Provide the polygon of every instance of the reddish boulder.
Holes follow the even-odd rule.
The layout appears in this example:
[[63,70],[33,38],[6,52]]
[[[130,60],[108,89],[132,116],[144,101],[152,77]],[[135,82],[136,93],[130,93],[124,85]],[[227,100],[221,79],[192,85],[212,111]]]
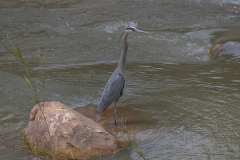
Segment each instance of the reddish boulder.
[[59,102],[42,102],[42,103],[35,105],[30,114],[30,120],[27,127],[24,131],[25,140],[32,151],[37,154],[46,154],[53,157],[57,159],[86,159],[91,157],[96,156],[111,154],[119,150],[115,137],[104,129],[104,128],[94,121],[90,119],[78,112],[70,108]]

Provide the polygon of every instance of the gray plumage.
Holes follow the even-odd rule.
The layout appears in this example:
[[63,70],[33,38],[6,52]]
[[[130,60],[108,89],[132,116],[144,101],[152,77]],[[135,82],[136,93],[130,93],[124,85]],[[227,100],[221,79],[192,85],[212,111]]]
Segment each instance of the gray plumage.
[[110,78],[107,83],[105,87],[100,100],[97,108],[97,112],[100,113],[104,112],[107,108],[109,106],[113,103],[117,103],[120,97],[122,96],[125,83],[125,80],[124,75],[117,70],[115,70]]

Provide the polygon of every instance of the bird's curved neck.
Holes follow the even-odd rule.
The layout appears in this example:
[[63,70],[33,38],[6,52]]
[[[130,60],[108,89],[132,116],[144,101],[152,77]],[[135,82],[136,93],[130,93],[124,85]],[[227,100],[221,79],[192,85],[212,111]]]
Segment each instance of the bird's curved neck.
[[126,61],[128,46],[127,37],[128,39],[128,32],[124,32],[121,40],[122,42],[121,54],[120,57],[117,68],[122,72],[125,70],[126,65]]

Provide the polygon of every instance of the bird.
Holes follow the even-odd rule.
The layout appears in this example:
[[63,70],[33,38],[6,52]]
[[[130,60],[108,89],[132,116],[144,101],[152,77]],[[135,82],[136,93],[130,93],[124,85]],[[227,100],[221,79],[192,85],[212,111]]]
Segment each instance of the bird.
[[101,97],[97,105],[97,110],[96,119],[97,121],[101,120],[101,116],[104,111],[112,104],[114,105],[113,116],[114,114],[114,123],[116,127],[117,125],[117,103],[122,95],[123,95],[123,92],[125,84],[125,77],[124,73],[126,68],[126,62],[128,47],[128,43],[127,39],[130,32],[137,32],[148,33],[144,31],[137,28],[136,27],[136,26],[132,24],[133,25],[128,25],[125,29],[121,37],[122,45],[120,57],[117,66],[112,74],[108,80],[103,91],[101,95]]

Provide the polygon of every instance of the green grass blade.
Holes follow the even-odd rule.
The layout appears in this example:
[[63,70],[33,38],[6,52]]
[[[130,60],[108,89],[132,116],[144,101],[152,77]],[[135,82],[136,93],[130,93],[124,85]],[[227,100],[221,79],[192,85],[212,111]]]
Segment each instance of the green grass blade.
[[27,85],[32,89],[33,89],[32,81],[25,75],[23,77]]

